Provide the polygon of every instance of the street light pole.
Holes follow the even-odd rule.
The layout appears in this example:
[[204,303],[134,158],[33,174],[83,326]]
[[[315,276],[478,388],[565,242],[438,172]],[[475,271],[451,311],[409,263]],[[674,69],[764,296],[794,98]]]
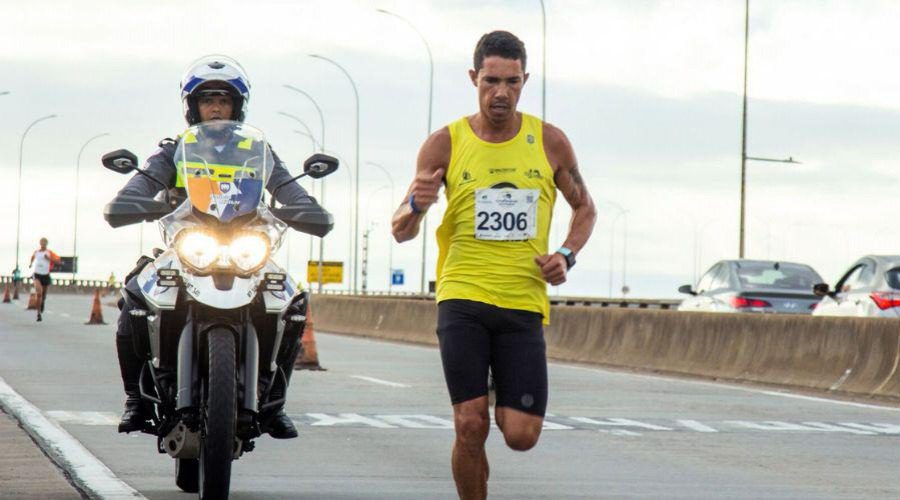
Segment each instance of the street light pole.
[[318,103],[306,92],[294,86],[287,84],[282,85],[288,89],[301,94],[307,98],[313,105],[317,111],[320,119],[320,126],[321,134],[319,143],[320,145],[319,151],[323,151],[325,147],[325,126],[324,115]]
[[[614,242],[615,234],[615,227],[617,222],[620,217],[628,212],[618,205],[610,202],[610,205],[617,209],[618,213],[613,219],[610,230],[611,231],[610,238],[609,285],[609,298],[612,298],[613,294],[613,290],[612,286],[613,282],[614,260],[614,250],[615,246]],[[624,260],[624,254],[623,256],[623,262]]]
[[[350,262],[353,254],[353,229],[352,225],[348,224],[348,261],[347,265],[348,271],[348,289],[350,289],[350,280],[349,275],[351,271],[355,274],[356,269],[355,262]],[[338,159],[340,164],[346,164],[346,163],[341,155],[334,151],[328,150],[323,150],[323,153],[333,156]],[[354,178],[351,170],[348,168],[342,170],[348,172],[348,179],[349,183],[348,187],[352,188],[354,182]],[[352,211],[348,214],[352,216]],[[320,254],[320,262],[321,260],[321,252]]]
[[[324,115],[321,109],[315,100],[307,92],[286,83],[284,87],[299,93],[307,98],[313,105],[319,114],[320,120],[321,140],[318,146],[320,151],[324,152],[325,142],[325,126]],[[321,293],[323,288],[322,279],[322,256],[324,252],[324,238],[319,238],[319,261],[317,267],[318,292]],[[320,198],[320,202],[324,207],[325,199],[325,179],[322,179],[319,185]],[[298,121],[309,131],[309,127],[298,117],[287,113],[282,114]],[[312,259],[312,252],[313,236],[310,234],[310,243],[309,258]],[[310,137],[315,145],[315,141],[310,133]]]
[[354,200],[354,220],[353,229],[354,251],[353,258],[354,262],[353,273],[353,292],[357,293],[357,279],[358,245],[358,218],[359,196],[359,133],[360,119],[359,94],[355,82],[348,72],[340,64],[329,58],[316,54],[311,54],[310,57],[320,59],[330,63],[338,68],[347,77],[351,84],[354,93],[355,101],[356,120],[355,135],[356,142],[355,153],[355,175],[353,176],[355,181]]
[[[368,161],[367,164],[375,167],[381,170],[388,178],[390,185],[390,199],[394,202],[395,186],[394,181],[392,176],[386,168],[374,162]],[[388,289],[389,293],[392,291],[393,281],[392,251],[394,243],[394,239],[390,237],[389,244],[389,272],[391,276]]]
[[746,164],[747,160],[771,162],[800,164],[791,157],[784,159],[777,159],[754,157],[747,156],[746,148],[747,136],[747,116],[748,98],[747,94],[748,78],[749,25],[749,0],[745,0],[744,65],[743,95],[742,106],[742,128],[741,151],[741,183],[740,206],[739,241],[739,258],[745,258],[746,239],[745,235],[746,217]]
[[741,177],[740,210],[739,247],[739,258],[744,258],[745,254],[745,221],[746,215],[745,211],[746,193],[746,139],[747,133],[746,129],[747,119],[747,92],[748,70],[748,51],[749,29],[749,0],[745,0],[745,26],[744,49],[744,70],[743,91],[742,114],[741,164]]
[[[402,21],[410,27],[419,37],[423,43],[427,52],[429,63],[429,82],[428,101],[427,136],[431,136],[432,128],[433,84],[434,65],[432,53],[426,38],[409,20],[393,12],[383,9],[377,9],[378,12],[392,16]],[[426,264],[428,237],[428,216],[427,212],[422,217],[422,251],[421,268],[420,293],[424,295],[426,292]]]
[[37,119],[30,123],[23,134],[20,141],[19,156],[18,176],[17,180],[18,184],[17,205],[16,241],[16,263],[15,270],[19,269],[20,232],[21,212],[22,162],[24,141],[29,131],[38,123],[42,121],[57,117],[54,113]]
[[102,133],[92,137],[86,141],[80,149],[76,159],[75,186],[75,197],[74,212],[73,216],[74,220],[73,227],[73,258],[75,259],[73,271],[73,281],[76,277],[77,271],[77,236],[79,196],[79,183],[80,161],[81,156],[85,148],[93,141],[98,138],[110,135],[109,133]]

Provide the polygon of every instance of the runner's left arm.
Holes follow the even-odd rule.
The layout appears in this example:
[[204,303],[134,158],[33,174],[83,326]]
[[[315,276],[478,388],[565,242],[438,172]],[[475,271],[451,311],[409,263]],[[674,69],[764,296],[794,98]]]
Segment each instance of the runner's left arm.
[[[560,129],[545,123],[544,128],[544,140],[547,157],[553,167],[555,183],[572,209],[568,235],[562,245],[577,255],[591,236],[597,215],[596,207],[579,170],[573,148],[565,135]],[[561,254],[552,253],[548,255],[536,257],[536,262],[541,268],[544,279],[554,286],[565,282],[567,268],[565,259]]]

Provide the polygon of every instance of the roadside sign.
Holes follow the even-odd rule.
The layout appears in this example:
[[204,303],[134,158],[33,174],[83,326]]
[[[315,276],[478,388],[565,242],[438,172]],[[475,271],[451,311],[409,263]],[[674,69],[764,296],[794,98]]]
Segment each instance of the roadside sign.
[[404,285],[404,273],[403,269],[393,269],[391,275],[391,285]]
[[60,256],[61,262],[54,265],[51,271],[55,273],[77,273],[77,257],[73,256]]
[[[337,283],[343,283],[343,262],[339,261],[322,261],[322,284]],[[307,281],[310,283],[318,283],[318,261],[308,261],[307,270]]]

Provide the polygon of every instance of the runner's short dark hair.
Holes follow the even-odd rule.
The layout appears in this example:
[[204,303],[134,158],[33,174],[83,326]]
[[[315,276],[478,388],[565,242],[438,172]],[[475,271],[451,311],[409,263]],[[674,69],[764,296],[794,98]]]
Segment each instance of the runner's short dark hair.
[[499,56],[506,59],[517,60],[521,60],[523,72],[526,67],[527,57],[526,50],[523,42],[517,37],[510,32],[497,30],[483,35],[476,45],[473,61],[476,72],[482,68],[484,59],[491,56]]

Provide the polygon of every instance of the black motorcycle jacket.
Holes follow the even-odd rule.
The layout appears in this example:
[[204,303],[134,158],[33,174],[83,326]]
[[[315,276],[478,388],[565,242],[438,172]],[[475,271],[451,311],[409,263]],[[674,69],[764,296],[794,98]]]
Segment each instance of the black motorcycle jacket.
[[[169,193],[172,198],[179,201],[184,200],[186,195],[184,188],[176,187],[177,173],[174,158],[177,144],[175,140],[167,138],[159,142],[159,148],[146,160],[143,168],[146,173],[166,184]],[[327,212],[318,203],[316,199],[310,196],[303,187],[295,182],[290,182],[279,189],[275,200],[284,205],[309,206],[311,211]],[[161,191],[161,187],[155,182],[143,175],[138,174],[133,176],[117,194],[117,198],[123,196],[138,196],[151,198]],[[265,188],[271,193],[274,188],[293,177],[284,166],[279,157],[272,151],[274,164]]]

